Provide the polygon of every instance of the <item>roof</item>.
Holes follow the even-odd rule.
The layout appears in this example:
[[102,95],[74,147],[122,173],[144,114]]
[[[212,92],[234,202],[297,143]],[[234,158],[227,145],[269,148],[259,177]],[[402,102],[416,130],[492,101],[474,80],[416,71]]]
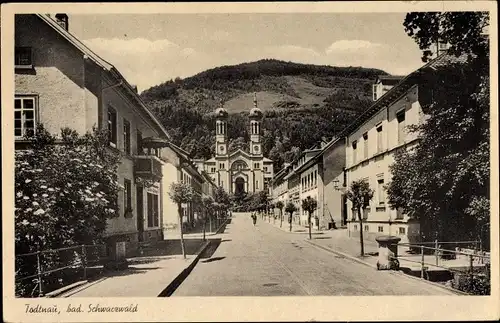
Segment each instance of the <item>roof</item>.
[[[411,87],[417,83],[420,76],[430,70],[428,69],[435,70],[440,67],[455,63],[465,62],[466,56],[457,57],[444,53],[408,75],[402,79],[399,83],[384,94],[350,124],[339,133],[336,137],[344,137],[359,128],[364,123],[377,113],[395,100]],[[332,142],[336,140],[333,138]],[[329,143],[325,148],[329,146]]]
[[404,76],[385,75],[382,75],[377,77],[376,84],[378,81],[382,81],[380,82],[387,85],[395,85],[399,83],[403,78],[404,80]]
[[35,14],[44,22],[51,27],[89,59],[103,69],[109,72],[125,86],[128,91],[160,130],[164,136],[171,140],[171,138],[167,131],[150,111],[134,89],[117,69],[113,65],[102,58],[85,45],[76,37],[62,27],[47,14]]

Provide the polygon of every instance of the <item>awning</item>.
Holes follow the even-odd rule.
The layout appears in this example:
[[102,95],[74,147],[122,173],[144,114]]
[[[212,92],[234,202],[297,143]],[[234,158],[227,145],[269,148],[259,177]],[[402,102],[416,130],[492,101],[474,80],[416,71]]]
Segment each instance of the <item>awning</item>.
[[143,138],[141,144],[142,142],[142,147],[147,148],[160,148],[167,147],[169,146],[169,142],[167,139],[158,137],[146,137],[148,138]]

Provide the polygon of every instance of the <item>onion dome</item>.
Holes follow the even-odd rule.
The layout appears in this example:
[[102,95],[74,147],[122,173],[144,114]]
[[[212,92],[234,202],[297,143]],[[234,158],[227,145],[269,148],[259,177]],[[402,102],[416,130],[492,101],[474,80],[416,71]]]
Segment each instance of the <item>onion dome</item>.
[[216,118],[221,119],[226,118],[228,117],[228,113],[225,109],[221,107],[222,108],[218,108],[215,110],[215,114]]
[[255,107],[251,109],[249,117],[252,118],[258,119],[262,118],[263,114],[262,111],[258,108]]

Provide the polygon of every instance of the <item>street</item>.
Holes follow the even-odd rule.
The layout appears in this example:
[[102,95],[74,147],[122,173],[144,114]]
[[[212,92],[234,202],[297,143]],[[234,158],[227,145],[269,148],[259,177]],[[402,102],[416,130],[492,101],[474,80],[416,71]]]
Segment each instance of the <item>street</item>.
[[[234,213],[232,221],[220,236],[222,242],[211,258],[201,260],[191,273],[171,296],[284,296],[288,295],[301,296],[314,295],[318,296],[377,295],[453,295],[452,293],[429,284],[383,271],[377,271],[371,268],[312,246],[304,241],[306,235],[283,232],[259,218],[254,228],[249,213]],[[322,237],[313,237],[314,240]]]

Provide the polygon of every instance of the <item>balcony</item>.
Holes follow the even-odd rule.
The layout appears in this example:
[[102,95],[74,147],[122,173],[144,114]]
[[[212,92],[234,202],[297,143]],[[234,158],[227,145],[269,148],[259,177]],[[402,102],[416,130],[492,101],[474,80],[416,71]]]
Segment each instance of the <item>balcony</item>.
[[151,181],[156,182],[162,179],[162,164],[161,160],[157,157],[153,155],[139,155],[134,157],[134,172],[136,179],[138,178],[144,181]]

